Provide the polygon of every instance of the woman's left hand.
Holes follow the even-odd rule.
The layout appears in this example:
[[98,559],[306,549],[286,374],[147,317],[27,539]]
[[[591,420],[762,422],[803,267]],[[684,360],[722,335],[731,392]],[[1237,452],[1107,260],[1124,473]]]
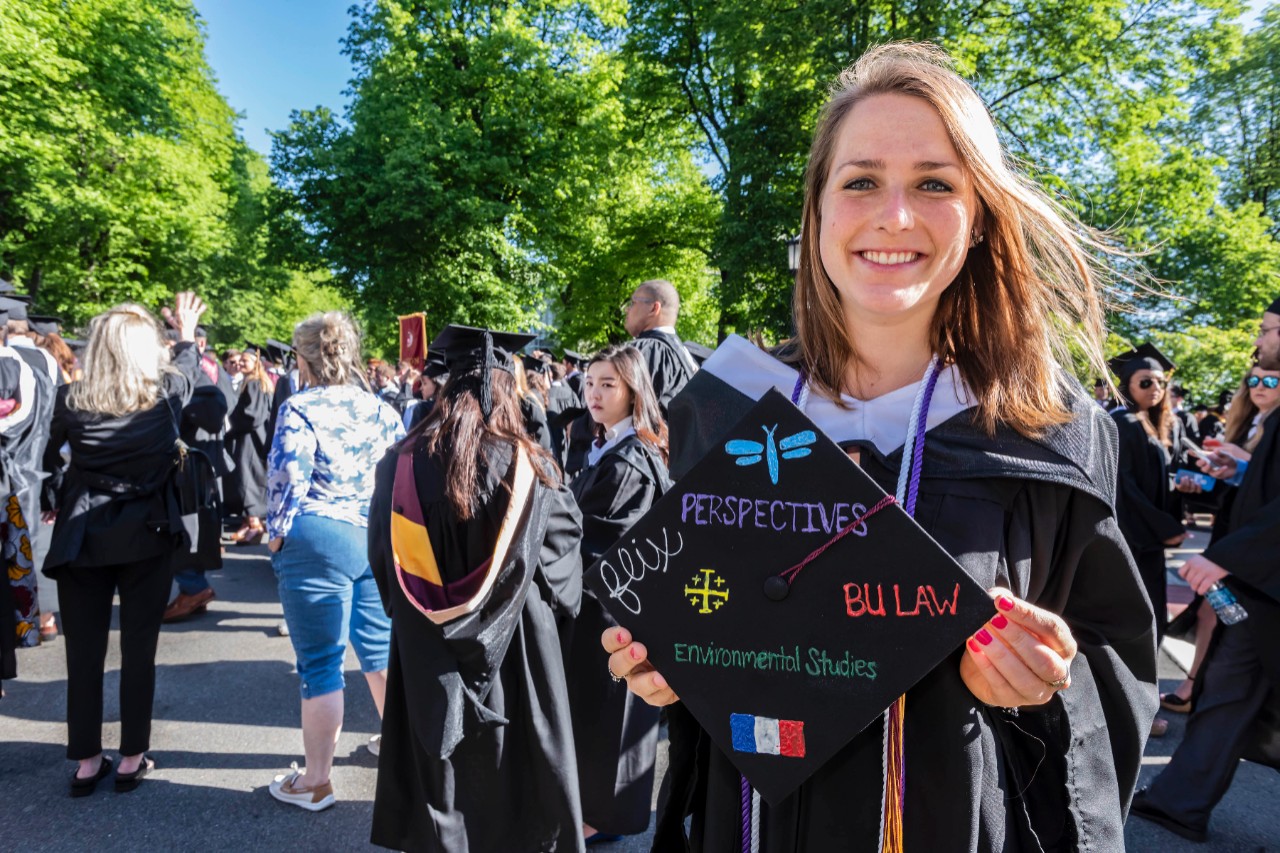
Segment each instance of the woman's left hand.
[[993,588],[989,592],[996,601],[999,613],[968,641],[960,666],[961,677],[974,695],[985,704],[1002,707],[1036,706],[1046,704],[1057,691],[1070,688],[1070,668],[1077,651],[1077,645],[1067,625],[1058,615],[1016,598],[1007,589]]
[[277,553],[283,545],[284,537],[277,537],[269,541],[268,546],[270,553]]
[[184,291],[176,294],[173,309],[164,308],[161,313],[165,320],[178,331],[180,340],[190,342],[195,340],[195,333],[200,317],[207,309],[207,305],[194,292]]

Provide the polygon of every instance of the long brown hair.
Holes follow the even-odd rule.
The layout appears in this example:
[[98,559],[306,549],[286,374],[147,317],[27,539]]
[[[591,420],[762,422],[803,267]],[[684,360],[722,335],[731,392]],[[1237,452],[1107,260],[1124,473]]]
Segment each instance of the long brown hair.
[[242,363],[244,355],[251,355],[254,359],[254,368],[248,372],[242,368],[241,373],[244,377],[244,384],[241,388],[241,393],[245,392],[249,382],[254,381],[258,383],[263,392],[272,392],[272,386],[268,374],[265,369],[260,355],[252,350],[245,350],[241,352]]
[[396,447],[398,452],[407,453],[419,448],[430,454],[439,454],[445,461],[445,495],[460,520],[470,520],[478,509],[478,493],[486,449],[498,444],[524,448],[533,464],[534,473],[543,484],[550,487],[558,485],[550,472],[556,470],[553,458],[544,448],[530,440],[526,432],[513,375],[501,369],[491,372],[492,408],[489,420],[485,421],[479,404],[481,376],[478,371],[452,375],[447,383],[436,395],[436,401],[429,415],[412,429]]
[[792,303],[798,338],[778,352],[782,359],[803,368],[818,390],[838,403],[848,367],[860,361],[856,346],[847,333],[838,291],[822,266],[820,251],[822,198],[843,122],[858,103],[873,95],[897,93],[924,99],[938,111],[964,168],[972,177],[978,204],[977,230],[986,240],[970,250],[959,274],[944,292],[933,317],[930,335],[933,352],[956,365],[976,405],[975,422],[990,434],[1002,422],[1029,436],[1071,419],[1062,399],[1062,365],[1069,364],[1072,345],[1096,372],[1102,374],[1103,305],[1098,292],[1104,269],[1094,256],[1119,253],[1031,181],[1016,172],[998,139],[991,117],[977,93],[952,69],[948,54],[933,45],[896,43],[872,48],[836,79],[815,131],[806,172],[800,264]]
[[1244,377],[1225,415],[1224,430],[1224,440],[1237,445],[1249,452],[1253,452],[1260,442],[1263,435],[1263,424],[1259,423],[1251,438],[1249,434],[1254,424],[1254,420],[1261,411],[1252,398],[1247,382],[1250,376],[1254,375],[1255,369],[1271,374],[1275,373],[1255,364]]
[[[643,355],[631,345],[611,345],[594,355],[583,369],[588,372],[591,365],[602,362],[609,363],[615,370],[631,396],[631,416],[637,437],[659,455],[665,465],[668,460],[668,429],[662,416]],[[604,438],[605,426],[597,422],[594,434],[599,438]]]

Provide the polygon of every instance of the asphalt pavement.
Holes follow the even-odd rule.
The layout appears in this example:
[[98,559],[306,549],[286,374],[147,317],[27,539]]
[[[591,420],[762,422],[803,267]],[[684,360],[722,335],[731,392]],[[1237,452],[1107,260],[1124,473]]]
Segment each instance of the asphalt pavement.
[[[376,712],[353,655],[347,657],[346,721],[337,750],[333,778],[338,804],[323,813],[311,813],[274,801],[266,791],[271,779],[302,760],[298,689],[289,639],[278,634],[282,616],[265,547],[228,549],[225,569],[209,574],[218,596],[205,614],[163,629],[157,659],[158,668],[152,743],[157,769],[135,792],[117,795],[107,781],[91,797],[74,800],[67,796],[67,780],[75,765],[65,759],[65,666],[63,641],[19,652],[19,679],[5,682],[6,698],[0,701],[0,848],[46,851],[242,851],[375,849],[368,842],[377,760],[364,746],[378,728]],[[1212,822],[1210,844],[1195,845],[1135,817],[1126,829],[1130,851],[1280,851],[1280,773],[1245,762]],[[118,741],[118,643],[113,637],[107,660],[104,742],[111,756]],[[1144,784],[1160,772],[1182,735],[1186,717],[1166,714],[1172,722],[1168,736],[1149,742],[1143,768]],[[648,834],[593,848],[604,853],[636,853],[650,849]],[[1172,690],[1183,674],[1171,657],[1161,655],[1162,690]],[[665,741],[660,745],[659,772],[665,771]]]

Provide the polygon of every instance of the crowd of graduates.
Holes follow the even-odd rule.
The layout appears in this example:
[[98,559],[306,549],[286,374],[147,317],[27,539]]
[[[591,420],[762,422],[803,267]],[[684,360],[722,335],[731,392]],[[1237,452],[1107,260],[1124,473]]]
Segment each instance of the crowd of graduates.
[[[1231,403],[1215,412],[1181,412],[1168,385],[1173,365],[1149,343],[1111,360],[1116,382],[1098,381],[1093,401],[1057,361],[1072,327],[1091,362],[1102,369],[1101,240],[1012,170],[979,97],[935,47],[896,43],[871,50],[838,80],[818,123],[809,165],[794,300],[795,338],[768,352],[734,335],[706,358],[676,336],[680,294],[664,279],[640,282],[623,308],[629,340],[588,355],[532,349],[533,335],[449,325],[438,330],[421,361],[367,361],[353,320],[336,311],[303,319],[290,340],[213,354],[197,325],[208,306],[185,292],[158,319],[138,305],[120,305],[90,322],[79,360],[10,285],[2,298],[9,344],[0,349],[0,442],[7,493],[2,677],[15,677],[15,649],[58,631],[40,616],[39,575],[56,582],[67,651],[69,793],[87,797],[114,772],[116,791],[132,791],[152,772],[151,711],[161,622],[199,616],[216,596],[204,576],[226,546],[267,544],[297,668],[305,762],[269,783],[271,797],[309,812],[327,809],[340,798],[329,775],[343,716],[344,656],[351,645],[382,721],[371,840],[392,850],[578,851],[649,826],[660,716],[668,723],[670,767],[659,802],[654,850],[1119,850],[1130,812],[1200,840],[1243,755],[1280,764],[1262,722],[1275,701],[1280,527],[1280,299],[1263,314],[1254,364]],[[724,439],[757,402],[782,397],[813,427],[780,441],[783,458],[803,459],[820,432],[913,521],[897,546],[904,564],[940,547],[970,579],[991,616],[955,648],[931,648],[930,626],[918,623],[915,648],[894,651],[910,687],[872,722],[811,762],[784,797],[762,798],[717,727],[678,696],[643,645],[584,584],[584,573],[720,447],[777,479],[778,445]],[[1200,640],[1190,680],[1164,697],[1157,695],[1156,652],[1167,625],[1165,549],[1182,544],[1188,517],[1213,512],[1213,540],[1178,572],[1203,599],[1177,627]],[[119,765],[102,752],[103,662],[116,595],[122,651]],[[1147,737],[1162,734],[1156,706],[1191,715],[1184,741],[1151,789],[1134,793]],[[777,726],[840,715],[799,685],[794,720],[753,717],[750,751],[782,757]],[[808,614],[778,607],[791,580],[748,603],[785,630]],[[837,531],[798,568],[838,543],[870,514]]]

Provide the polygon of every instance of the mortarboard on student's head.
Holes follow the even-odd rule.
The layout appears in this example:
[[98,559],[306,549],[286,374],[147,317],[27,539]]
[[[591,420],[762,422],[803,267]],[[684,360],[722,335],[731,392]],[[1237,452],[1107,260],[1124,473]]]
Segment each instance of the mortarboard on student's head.
[[440,354],[443,358],[449,374],[455,376],[478,371],[482,379],[480,406],[486,422],[492,411],[492,398],[491,373],[494,369],[514,373],[514,357],[522,348],[535,339],[535,335],[498,331],[450,324],[444,328],[429,345],[429,351]]
[[959,565],[786,397],[771,390],[634,526],[583,575],[585,583],[618,621],[648,648],[650,660],[716,744],[770,804],[787,797],[914,684],[958,650],[995,610],[991,597]]
[[38,334],[45,336],[59,333],[59,328],[62,322],[61,318],[52,316],[29,314],[28,321],[31,329]]
[[291,345],[269,338],[266,341],[266,352],[269,359],[279,365],[283,365],[292,354],[295,351]]
[[194,337],[198,340],[199,339],[207,339],[208,335],[206,327],[201,326],[197,326],[194,333]]
[[1148,340],[1135,349],[1118,355],[1109,360],[1108,365],[1116,375],[1120,378],[1122,387],[1127,385],[1129,379],[1139,370],[1146,369],[1168,373],[1174,369],[1175,365]]
[[242,350],[242,353],[247,353],[252,354],[260,359],[262,358],[266,351],[264,347],[246,340],[245,345]]
[[564,352],[564,356],[563,361],[577,367],[581,366],[586,360],[585,356],[575,351],[566,349]]
[[8,320],[28,320],[28,314],[27,305],[30,299],[19,299],[12,295],[0,296],[0,309],[4,310],[8,316]]
[[434,352],[429,352],[428,356],[423,369],[423,374],[438,382],[440,378],[448,375],[448,368],[442,355]]

